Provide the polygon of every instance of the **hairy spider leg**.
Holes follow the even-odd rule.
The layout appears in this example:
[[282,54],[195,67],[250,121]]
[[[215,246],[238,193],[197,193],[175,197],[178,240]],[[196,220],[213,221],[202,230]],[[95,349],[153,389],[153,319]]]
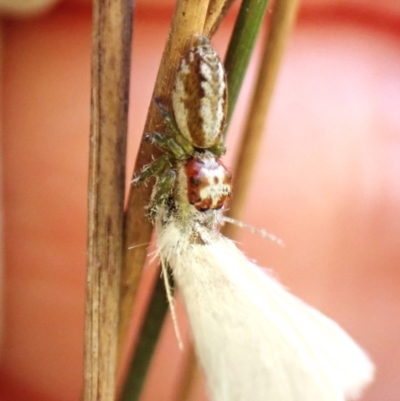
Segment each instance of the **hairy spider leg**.
[[209,151],[218,157],[219,157],[225,154],[226,152],[226,146],[222,139],[221,140],[209,148],[208,149]]
[[[153,176],[161,175],[165,169],[173,167],[176,163],[176,162],[183,161],[191,157],[194,152],[194,148],[190,144],[180,133],[174,121],[162,103],[160,99],[154,99],[157,105],[165,122],[168,131],[170,131],[172,135],[163,134],[155,132],[151,134],[147,133],[144,137],[145,141],[153,144],[165,153],[165,154],[159,157],[149,164],[143,167],[140,172],[136,174],[133,180],[134,185],[148,180]],[[174,181],[168,180],[173,186]]]
[[147,216],[150,221],[154,221],[157,213],[157,208],[164,203],[169,197],[174,189],[177,178],[177,173],[175,169],[171,168],[163,172],[157,179],[157,181],[154,187],[149,206],[148,205]]
[[168,135],[163,134],[155,132],[155,133],[145,135],[144,140],[156,146],[165,153],[169,154],[177,161],[183,161],[187,159],[191,155],[187,155],[184,150],[175,139],[175,138]]
[[195,151],[193,146],[181,134],[174,120],[168,112],[160,99],[156,98],[155,102],[165,122],[167,129],[172,135],[158,133],[146,134],[144,140],[156,146],[165,153],[156,159],[151,163],[143,167],[140,172],[135,175],[132,183],[137,184],[148,181],[152,176],[159,176],[159,181],[157,184],[157,191],[154,195],[154,203],[159,203],[170,194],[175,184],[176,174],[173,170],[177,162],[183,161],[190,158]]
[[144,166],[139,173],[137,173],[132,181],[133,184],[137,184],[146,182],[153,176],[159,175],[167,169],[172,167],[171,163],[170,156],[165,154],[159,157],[149,164]]
[[167,169],[164,173],[159,176],[152,199],[152,203],[154,203],[158,205],[165,201],[165,200],[171,193],[175,186],[176,178],[177,178],[177,174],[176,170],[171,168],[172,169]]

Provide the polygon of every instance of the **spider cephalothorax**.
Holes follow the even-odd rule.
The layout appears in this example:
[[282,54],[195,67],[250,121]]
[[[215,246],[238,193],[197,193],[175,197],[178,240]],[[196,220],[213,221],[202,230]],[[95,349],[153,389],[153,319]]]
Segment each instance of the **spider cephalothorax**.
[[195,206],[197,210],[204,211],[210,209],[221,209],[224,205],[231,193],[231,175],[219,159],[209,152],[204,152],[193,157],[184,164],[185,174],[187,178],[187,194],[189,203]]
[[184,193],[179,202],[187,202],[198,210],[203,211],[222,208],[231,193],[231,174],[221,162],[220,157],[225,151],[222,135],[225,127],[227,94],[225,73],[222,64],[207,38],[199,37],[194,47],[190,48],[180,63],[172,92],[172,107],[174,114],[174,120],[170,115],[160,99],[154,99],[165,121],[167,132],[147,134],[145,140],[152,143],[165,153],[145,167],[134,179],[135,183],[144,182],[153,176],[157,176],[157,184],[153,193],[152,206],[156,206],[163,203],[173,192]]

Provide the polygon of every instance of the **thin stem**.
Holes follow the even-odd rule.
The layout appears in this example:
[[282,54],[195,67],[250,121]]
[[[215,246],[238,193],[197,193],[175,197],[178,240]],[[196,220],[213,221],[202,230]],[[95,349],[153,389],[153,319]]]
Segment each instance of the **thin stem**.
[[228,91],[229,100],[228,105],[228,121],[230,121],[240,90],[254,46],[256,40],[263,21],[266,10],[270,0],[243,0],[228,49],[225,61],[225,69],[227,73]]
[[121,401],[134,401],[138,400],[141,392],[148,368],[150,364],[153,353],[159,337],[166,314],[168,310],[168,305],[163,277],[158,277],[148,309],[146,314],[146,318],[142,327],[135,353],[130,365],[128,374],[121,398]]
[[[254,167],[261,141],[264,126],[282,57],[288,37],[293,26],[297,12],[299,0],[280,0],[275,3],[275,6],[271,21],[270,29],[265,40],[262,58],[252,98],[251,106],[249,112],[239,148],[240,152],[234,168],[235,173],[233,183],[233,187],[237,189],[235,192],[235,196],[229,204],[229,216],[235,218],[239,218],[244,206]],[[233,225],[226,225],[223,230],[225,235],[232,237],[238,228]]]
[[112,2],[105,2],[98,0],[93,3],[92,83],[89,183],[88,218],[88,247],[85,322],[84,390],[83,395],[84,401],[114,401],[116,368],[118,305],[123,243],[123,212],[126,147],[128,97],[130,62],[132,0],[116,0]]
[[214,33],[225,16],[231,6],[235,0],[210,0],[209,7],[207,11],[207,16],[204,28],[203,35],[209,37],[211,37]]

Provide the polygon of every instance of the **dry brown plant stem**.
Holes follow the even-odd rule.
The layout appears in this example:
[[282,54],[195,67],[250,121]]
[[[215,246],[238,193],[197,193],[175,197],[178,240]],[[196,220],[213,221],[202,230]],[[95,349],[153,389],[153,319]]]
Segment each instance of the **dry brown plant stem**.
[[[282,57],[287,39],[293,26],[297,12],[299,0],[276,0],[271,20],[270,29],[267,33],[267,37],[264,43],[263,53],[253,94],[251,104],[239,148],[239,154],[234,167],[234,174],[233,187],[236,188],[235,195],[229,205],[229,216],[235,218],[239,218],[244,208],[246,198],[259,149],[261,142],[263,131]],[[229,224],[224,227],[223,233],[230,237],[234,237],[237,229],[236,226]]]
[[205,23],[203,32],[204,36],[211,37],[214,33],[225,16],[228,11],[235,0],[211,0],[207,12],[206,22]]
[[[147,247],[137,247],[129,249],[133,245],[149,243],[152,231],[152,227],[145,215],[145,208],[149,201],[152,185],[142,185],[134,187],[131,186],[125,220],[125,227],[124,260],[121,284],[121,297],[119,331],[119,357],[124,348],[131,317],[133,305],[141,273],[147,254]],[[203,32],[209,1],[207,0],[200,1],[178,0],[172,21],[168,40],[162,58],[144,130],[145,133],[162,129],[164,123],[153,101],[155,97],[161,98],[169,109],[170,91],[179,61],[184,53],[194,41],[195,36]],[[149,144],[142,142],[140,147],[135,166],[135,171],[139,171],[141,167],[151,162],[151,156],[157,156],[155,149]]]
[[111,2],[95,0],[93,4],[91,117],[88,215],[88,239],[85,328],[84,383],[83,397],[84,401],[115,401],[115,382],[117,347],[117,329],[119,294],[123,244],[123,212],[125,173],[127,118],[130,63],[132,0],[115,0]]

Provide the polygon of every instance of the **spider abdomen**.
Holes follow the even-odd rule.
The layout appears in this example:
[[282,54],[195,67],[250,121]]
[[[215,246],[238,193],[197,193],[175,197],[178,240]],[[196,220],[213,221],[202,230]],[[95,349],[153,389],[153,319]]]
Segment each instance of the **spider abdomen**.
[[227,95],[225,72],[222,63],[206,37],[199,37],[198,44],[191,48],[181,62],[176,77],[172,93],[172,104],[176,123],[182,135],[196,147],[206,149],[221,141],[221,137],[225,124],[226,117]]

